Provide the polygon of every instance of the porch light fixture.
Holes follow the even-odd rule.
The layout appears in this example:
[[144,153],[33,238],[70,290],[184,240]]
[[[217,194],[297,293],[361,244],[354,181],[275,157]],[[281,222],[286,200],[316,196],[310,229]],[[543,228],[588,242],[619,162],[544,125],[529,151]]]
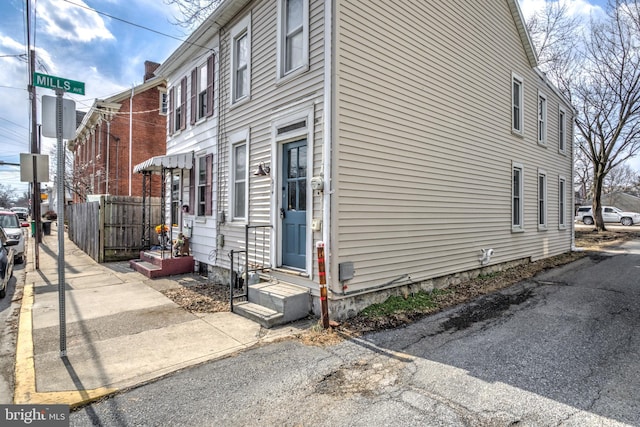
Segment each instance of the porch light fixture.
[[255,176],[266,176],[270,174],[270,167],[263,162],[260,162],[258,167],[254,173]]

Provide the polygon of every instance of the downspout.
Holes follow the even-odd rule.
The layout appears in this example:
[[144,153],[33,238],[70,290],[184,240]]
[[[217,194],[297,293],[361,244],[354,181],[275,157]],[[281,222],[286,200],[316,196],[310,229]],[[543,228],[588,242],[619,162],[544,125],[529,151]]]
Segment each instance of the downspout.
[[133,114],[132,116],[133,110],[132,112],[133,105],[134,87],[132,86],[131,94],[130,98],[129,107],[130,111],[129,118],[129,165],[128,180],[129,186],[128,191],[128,195],[132,197],[132,120]]
[[105,193],[109,195],[109,185],[110,163],[110,141],[111,137],[110,128],[110,120],[108,120],[107,123],[107,133],[106,162],[106,174],[105,180],[106,178],[106,184]]
[[331,247],[331,196],[333,192],[332,187],[332,153],[333,95],[333,8],[333,0],[325,1],[324,20],[324,102],[323,149],[323,178],[325,189],[323,196],[323,238],[325,246],[325,257],[330,261],[325,264],[326,281],[330,289],[334,281],[332,280],[331,269],[333,262]]

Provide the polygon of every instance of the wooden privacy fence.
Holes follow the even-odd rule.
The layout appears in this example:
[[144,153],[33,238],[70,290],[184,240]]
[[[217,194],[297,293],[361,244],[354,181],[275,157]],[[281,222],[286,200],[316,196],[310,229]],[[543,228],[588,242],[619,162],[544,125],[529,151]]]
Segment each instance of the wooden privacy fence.
[[152,228],[147,234],[155,235],[154,227],[161,222],[161,207],[160,198],[154,197],[146,199],[145,219],[143,223],[143,197],[115,196],[100,196],[98,201],[75,204],[67,206],[66,215],[68,222],[68,236],[78,247],[99,262],[126,260],[138,258],[141,250],[146,249],[143,239],[143,227],[145,223]]

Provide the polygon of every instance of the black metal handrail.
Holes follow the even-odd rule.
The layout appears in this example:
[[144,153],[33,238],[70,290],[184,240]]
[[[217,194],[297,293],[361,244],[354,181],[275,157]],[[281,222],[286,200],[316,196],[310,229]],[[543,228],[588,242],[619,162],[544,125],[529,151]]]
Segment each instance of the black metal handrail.
[[[248,284],[251,273],[255,273],[267,270],[271,268],[270,259],[270,235],[272,227],[270,224],[257,224],[251,225],[247,224],[245,227],[245,250],[230,251],[230,308],[233,313],[233,299],[248,298]],[[235,265],[241,266],[241,254],[244,254],[244,264],[242,270],[238,272],[235,271]],[[242,293],[234,295],[234,289],[242,288]],[[250,230],[253,230],[253,239],[250,241]]]

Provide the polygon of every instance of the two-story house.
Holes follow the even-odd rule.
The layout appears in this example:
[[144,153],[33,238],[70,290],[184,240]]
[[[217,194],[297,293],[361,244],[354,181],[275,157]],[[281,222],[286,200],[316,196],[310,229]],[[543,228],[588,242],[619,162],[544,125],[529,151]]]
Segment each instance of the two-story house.
[[516,0],[425,2],[286,0],[224,0],[206,21],[155,72],[168,81],[169,105],[167,155],[187,155],[193,162],[170,172],[172,222],[190,230],[192,251],[201,271],[230,269],[231,252],[248,250],[248,268],[259,270],[261,281],[292,283],[308,291],[314,312],[319,313],[317,244],[324,244],[330,317],[345,318],[405,288],[415,290],[443,286],[467,274],[556,255],[572,249],[572,195],[567,189],[572,177],[573,108],[536,67],[536,57]]
[[[153,74],[159,64],[146,60],[144,82],[107,98],[95,101],[76,130],[76,137],[68,142],[68,147],[73,156],[72,189],[74,202],[85,202],[88,195],[107,194],[118,196],[141,196],[143,181],[141,176],[133,173],[133,166],[151,156],[164,155],[166,148],[166,122],[167,94],[165,81]],[[160,196],[160,180],[155,180],[148,194],[155,196]]]

